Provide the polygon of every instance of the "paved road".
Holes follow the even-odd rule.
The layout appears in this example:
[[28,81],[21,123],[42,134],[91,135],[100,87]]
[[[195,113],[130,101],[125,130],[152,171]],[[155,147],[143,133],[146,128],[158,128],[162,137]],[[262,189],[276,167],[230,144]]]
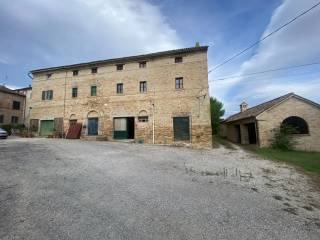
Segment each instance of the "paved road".
[[200,177],[185,171],[184,161],[189,158],[209,156],[214,158],[214,152],[198,151],[180,148],[123,144],[119,143],[44,139],[13,139],[0,142],[0,239],[76,239],[221,239],[319,239],[320,231],[318,226],[300,217],[281,210],[281,204],[271,197],[234,184],[218,180],[208,182],[205,176]]

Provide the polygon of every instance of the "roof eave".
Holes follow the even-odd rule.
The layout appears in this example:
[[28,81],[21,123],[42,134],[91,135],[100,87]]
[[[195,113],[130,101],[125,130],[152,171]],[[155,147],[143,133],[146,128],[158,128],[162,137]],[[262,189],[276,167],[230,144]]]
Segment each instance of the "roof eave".
[[117,58],[103,60],[87,62],[76,64],[67,65],[55,67],[38,69],[29,71],[33,74],[38,73],[40,73],[53,71],[60,70],[68,70],[76,68],[94,66],[102,64],[113,64],[127,62],[132,61],[136,61],[149,59],[157,57],[168,56],[172,56],[187,53],[206,51],[208,50],[208,46],[203,46],[199,47],[185,48],[172,50],[159,52],[140,55],[131,56],[127,57]]

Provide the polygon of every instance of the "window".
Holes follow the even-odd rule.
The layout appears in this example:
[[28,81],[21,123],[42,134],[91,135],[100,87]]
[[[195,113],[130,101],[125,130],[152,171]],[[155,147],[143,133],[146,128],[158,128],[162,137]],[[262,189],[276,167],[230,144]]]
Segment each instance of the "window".
[[53,91],[52,90],[48,90],[46,91],[42,91],[42,100],[52,100],[53,98]]
[[15,110],[20,110],[20,102],[18,101],[13,101],[13,107],[11,107]]
[[20,119],[16,116],[12,116],[11,119],[11,123],[13,124],[17,124],[18,123],[18,119]]
[[2,124],[4,121],[4,115],[0,115],[0,123]]
[[77,97],[78,89],[77,87],[73,87],[72,90],[72,97],[75,98]]
[[146,68],[146,61],[143,61],[139,63],[139,68]]
[[175,88],[178,89],[183,89],[183,78],[181,77],[177,78],[175,80]]
[[183,62],[183,58],[181,57],[175,57],[175,63],[182,63]]
[[73,76],[77,76],[79,74],[79,70],[73,70]]
[[46,75],[47,79],[50,79],[52,75],[51,73],[47,74]]
[[123,64],[118,64],[117,66],[116,64],[117,71],[119,71],[123,70]]
[[97,96],[97,86],[91,86],[91,96]]
[[138,119],[139,122],[148,122],[148,116],[139,116]]
[[92,68],[91,67],[91,72],[92,74],[96,74],[98,72],[98,68],[96,67]]
[[309,134],[309,131],[307,122],[303,119],[299,117],[295,116],[292,116],[287,118],[281,123],[284,125],[290,126],[294,128],[295,131],[294,134]]
[[146,93],[147,91],[147,82],[145,81],[141,81],[140,84],[140,93]]
[[117,89],[116,90],[117,94],[122,94],[123,92],[123,83],[118,83],[117,85]]

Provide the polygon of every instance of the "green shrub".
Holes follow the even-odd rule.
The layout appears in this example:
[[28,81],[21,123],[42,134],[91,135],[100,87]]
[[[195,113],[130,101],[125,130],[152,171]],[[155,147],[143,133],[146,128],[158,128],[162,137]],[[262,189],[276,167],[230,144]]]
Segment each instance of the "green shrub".
[[296,133],[296,129],[293,127],[289,125],[282,124],[280,127],[280,128],[275,129],[275,135],[271,143],[272,148],[276,149],[287,150],[294,150],[296,143],[293,137],[293,134]]

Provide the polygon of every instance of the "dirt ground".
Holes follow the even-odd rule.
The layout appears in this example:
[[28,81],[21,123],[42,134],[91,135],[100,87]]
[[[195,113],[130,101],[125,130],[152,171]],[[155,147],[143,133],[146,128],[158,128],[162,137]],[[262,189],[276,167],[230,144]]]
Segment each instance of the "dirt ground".
[[315,184],[308,176],[290,166],[262,159],[240,149],[230,150],[222,147],[208,151],[174,147],[89,141],[46,139],[8,139],[0,142],[0,239],[163,239],[320,239],[320,196]]

